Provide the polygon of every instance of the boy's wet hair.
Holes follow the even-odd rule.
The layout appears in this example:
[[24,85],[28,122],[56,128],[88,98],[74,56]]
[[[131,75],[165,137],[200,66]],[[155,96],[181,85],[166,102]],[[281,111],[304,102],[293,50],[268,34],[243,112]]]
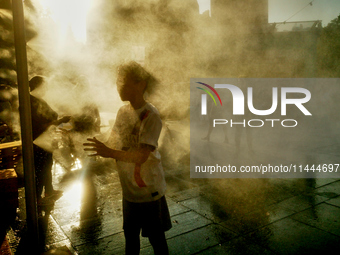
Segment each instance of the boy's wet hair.
[[132,80],[136,82],[145,81],[146,83],[146,89],[145,89],[149,94],[151,91],[157,83],[157,81],[155,77],[148,72],[138,63],[134,61],[130,61],[130,62],[123,64],[118,67],[118,72],[120,75],[129,76]]

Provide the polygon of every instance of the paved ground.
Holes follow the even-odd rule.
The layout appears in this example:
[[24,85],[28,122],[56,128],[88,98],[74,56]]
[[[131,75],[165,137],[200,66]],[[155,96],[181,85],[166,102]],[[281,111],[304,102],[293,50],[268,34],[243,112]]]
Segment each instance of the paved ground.
[[[168,184],[167,196],[173,228],[166,233],[170,254],[339,254],[340,244],[340,179],[191,179],[189,172],[188,156],[183,156],[177,163],[165,162],[167,184]],[[51,207],[41,210],[41,221],[45,239],[46,251],[59,248],[59,254],[117,254],[124,254],[124,238],[122,230],[122,216],[120,186],[117,173],[111,169],[112,165],[106,161],[99,160],[89,162],[86,169],[76,165],[68,172],[56,162],[54,166],[54,186],[64,191],[64,195]],[[14,229],[11,242],[16,254],[25,254],[22,246],[19,241],[24,223],[24,199],[20,198],[21,206]],[[146,238],[141,238],[141,254],[153,254],[152,248]],[[20,196],[24,197],[22,189]]]

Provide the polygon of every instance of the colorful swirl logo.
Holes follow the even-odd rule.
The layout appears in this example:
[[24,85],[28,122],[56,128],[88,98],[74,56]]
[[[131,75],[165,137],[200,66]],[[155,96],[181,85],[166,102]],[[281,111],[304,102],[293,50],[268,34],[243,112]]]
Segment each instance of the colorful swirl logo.
[[[215,94],[218,98],[220,102],[220,103],[222,107],[222,102],[220,97],[216,90],[211,86],[207,84],[200,82],[195,82],[205,86],[215,93]],[[216,106],[217,104],[215,99],[211,93],[211,92],[204,88],[198,87],[197,88],[202,90],[206,92],[213,100],[215,104]]]

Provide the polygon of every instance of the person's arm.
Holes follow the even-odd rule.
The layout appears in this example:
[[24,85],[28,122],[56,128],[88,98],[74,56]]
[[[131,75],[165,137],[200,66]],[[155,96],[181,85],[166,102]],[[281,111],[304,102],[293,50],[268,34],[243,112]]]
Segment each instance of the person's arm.
[[65,116],[61,118],[53,121],[48,125],[52,125],[59,126],[60,124],[69,122],[71,118],[70,116]]
[[89,155],[90,156],[100,156],[108,158],[112,158],[121,161],[133,163],[142,164],[146,161],[149,156],[150,152],[153,151],[153,147],[148,145],[140,146],[140,148],[134,151],[125,151],[112,149],[108,147],[103,143],[99,141],[98,141],[95,137],[86,139],[92,143],[86,143],[82,144],[85,146],[89,146],[91,148],[86,148],[83,150],[88,151],[92,151],[97,153]]

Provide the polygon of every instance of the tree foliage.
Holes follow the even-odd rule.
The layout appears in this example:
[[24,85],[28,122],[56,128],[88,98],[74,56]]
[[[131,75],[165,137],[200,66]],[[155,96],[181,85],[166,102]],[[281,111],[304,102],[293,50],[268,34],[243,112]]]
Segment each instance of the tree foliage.
[[340,15],[334,19],[323,29],[322,34],[320,38],[318,50],[319,75],[323,77],[340,77]]
[[[5,84],[12,85],[16,83],[16,72],[15,55],[14,37],[13,28],[12,9],[11,0],[0,0],[0,84]],[[25,19],[26,33],[26,41],[30,40],[36,36],[36,33],[30,24],[29,20]],[[30,1],[25,1],[25,6],[28,11],[34,12],[34,8]]]

